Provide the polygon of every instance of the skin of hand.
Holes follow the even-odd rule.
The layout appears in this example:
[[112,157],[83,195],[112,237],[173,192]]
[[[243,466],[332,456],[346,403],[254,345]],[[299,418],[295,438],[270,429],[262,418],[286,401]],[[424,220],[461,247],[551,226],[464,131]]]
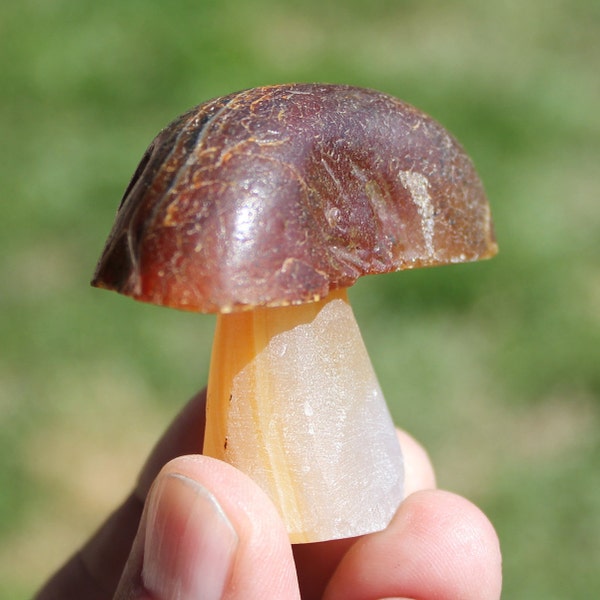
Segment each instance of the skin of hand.
[[277,511],[265,494],[247,477],[228,464],[199,454],[203,443],[205,392],[201,392],[186,406],[159,441],[142,470],[133,492],[82,548],[40,590],[34,600],[78,598],[89,600],[288,600],[372,600],[412,598],[422,600],[499,600],[501,592],[501,556],[497,535],[488,519],[476,506],[460,496],[436,489],[433,469],[425,450],[406,433],[398,432],[405,459],[407,496],[386,530],[357,538],[291,546]]

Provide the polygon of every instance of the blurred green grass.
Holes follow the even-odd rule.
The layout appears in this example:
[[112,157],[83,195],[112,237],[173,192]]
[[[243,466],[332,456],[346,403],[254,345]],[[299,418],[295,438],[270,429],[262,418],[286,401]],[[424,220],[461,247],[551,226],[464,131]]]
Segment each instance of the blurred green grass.
[[433,115],[455,134],[473,157],[490,195],[501,252],[492,262],[363,279],[353,291],[356,312],[395,419],[428,445],[442,485],[469,496],[489,514],[500,535],[504,553],[506,598],[588,598],[600,595],[599,401],[600,397],[600,210],[598,206],[598,166],[600,162],[600,5],[592,0],[421,3],[385,0],[191,2],[27,0],[0,5],[0,176],[3,208],[0,223],[0,598],[27,597],[125,493],[149,446],[181,404],[205,381],[213,319],[138,304],[87,286],[123,190],[148,142],[171,118],[205,99],[251,86],[292,81],[329,81],[372,87],[401,97]]

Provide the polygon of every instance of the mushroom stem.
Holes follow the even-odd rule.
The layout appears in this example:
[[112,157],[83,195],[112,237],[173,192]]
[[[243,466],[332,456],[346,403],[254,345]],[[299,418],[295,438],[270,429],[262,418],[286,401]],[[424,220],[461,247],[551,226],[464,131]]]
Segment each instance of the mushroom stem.
[[355,536],[385,528],[401,501],[403,480],[402,457],[392,421],[344,289],[337,291],[317,302],[218,315],[209,377],[207,414],[204,453],[232,464],[247,474],[261,486],[279,509],[293,543],[320,541]]

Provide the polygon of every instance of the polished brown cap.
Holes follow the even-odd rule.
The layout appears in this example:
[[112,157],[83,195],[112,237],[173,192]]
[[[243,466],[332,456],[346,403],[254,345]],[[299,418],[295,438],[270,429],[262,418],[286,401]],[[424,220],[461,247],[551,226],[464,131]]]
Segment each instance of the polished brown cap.
[[261,306],[277,306],[307,302],[326,296],[331,289],[350,286],[362,275],[491,258],[497,251],[487,199],[471,160],[448,132],[430,117],[398,99],[376,91],[340,85],[292,84],[251,89],[206,102],[181,116],[162,131],[150,145],[126,191],[92,283],[143,301],[201,312],[227,312]]

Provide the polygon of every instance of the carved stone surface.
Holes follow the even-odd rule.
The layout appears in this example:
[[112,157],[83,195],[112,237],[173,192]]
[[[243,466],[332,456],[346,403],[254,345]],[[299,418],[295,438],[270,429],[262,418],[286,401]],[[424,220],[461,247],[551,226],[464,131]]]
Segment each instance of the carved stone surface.
[[346,289],[363,275],[489,258],[497,251],[488,203],[473,164],[457,142],[436,121],[406,103],[376,91],[338,85],[294,84],[251,89],[204,103],[173,121],[150,145],[126,191],[92,283],[148,302],[194,311],[219,313],[209,379],[204,454],[229,462],[255,479],[277,506],[294,542],[309,542],[360,535],[385,528],[402,499],[403,477],[402,457],[392,421],[346,297]]
[[403,498],[403,463],[398,439],[381,390],[344,291],[335,291],[323,301],[296,306],[258,309],[219,316],[209,380],[204,454],[227,461],[251,477],[271,498],[279,510],[293,542],[311,542],[355,536],[385,529]]
[[142,160],[126,192],[93,283],[153,303],[202,312],[228,312],[260,305],[274,306],[299,303],[327,296],[329,290],[351,286],[361,275],[486,258],[497,252],[488,204],[472,163],[458,143],[434,120],[408,104],[380,92],[340,85],[293,84],[252,89],[209,101],[180,116],[156,137]]

